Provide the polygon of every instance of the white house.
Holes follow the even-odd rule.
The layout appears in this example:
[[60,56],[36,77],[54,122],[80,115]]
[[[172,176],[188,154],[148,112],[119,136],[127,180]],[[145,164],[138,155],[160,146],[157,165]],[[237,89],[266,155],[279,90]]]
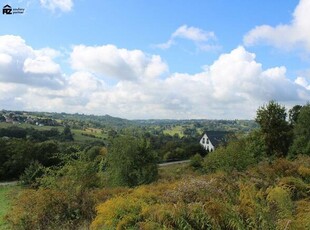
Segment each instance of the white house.
[[200,144],[202,145],[204,149],[210,152],[215,150],[215,148],[219,146],[221,144],[225,144],[227,141],[227,137],[229,133],[230,132],[222,131],[206,131],[200,140]]

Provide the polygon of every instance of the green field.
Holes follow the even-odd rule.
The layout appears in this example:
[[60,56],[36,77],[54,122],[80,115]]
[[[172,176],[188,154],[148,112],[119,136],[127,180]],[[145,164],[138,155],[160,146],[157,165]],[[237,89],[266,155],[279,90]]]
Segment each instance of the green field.
[[18,186],[14,185],[2,186],[0,184],[0,229],[2,230],[9,229],[5,222],[3,218],[4,218],[10,207],[10,204],[13,198],[14,194],[16,194],[19,190],[20,189]]
[[184,135],[183,130],[184,132],[184,127],[180,126],[182,125],[176,125],[178,126],[174,126],[170,129],[167,129],[162,132],[167,135],[174,136],[176,133],[181,139]]
[[[91,142],[105,139],[109,136],[105,133],[102,133],[102,129],[88,128],[84,130],[78,129],[71,129],[74,139],[74,141],[80,143]],[[22,128],[33,128],[40,131],[49,130],[53,128],[57,128],[60,132],[62,132],[64,128],[63,126],[40,126],[29,124],[24,123],[18,124],[14,124],[2,122],[0,122],[0,128],[7,128],[12,126],[16,126]],[[95,137],[90,136],[86,136],[88,135],[92,135]],[[85,135],[82,134],[87,134]]]
[[0,128],[7,128],[12,126],[16,126],[22,128],[33,128],[41,131],[46,130],[50,130],[52,128],[57,128],[60,132],[63,131],[63,126],[39,126],[25,123],[17,124],[8,123],[4,122],[0,122]]

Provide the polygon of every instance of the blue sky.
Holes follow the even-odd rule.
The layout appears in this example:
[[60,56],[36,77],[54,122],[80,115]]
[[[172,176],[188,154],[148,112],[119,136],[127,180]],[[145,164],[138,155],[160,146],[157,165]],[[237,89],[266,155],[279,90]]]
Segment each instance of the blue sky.
[[245,1],[241,0],[202,0],[190,1],[184,0],[158,1],[133,0],[129,1],[111,0],[94,1],[76,0],[17,0],[4,2],[14,8],[24,8],[26,13],[18,15],[1,15],[0,54],[0,108],[5,109],[86,113],[91,114],[107,114],[131,119],[140,118],[178,118],[253,119],[257,107],[273,99],[288,107],[296,104],[304,104],[310,100],[310,19],[307,13],[310,9],[310,3],[306,0],[276,1],[258,0]]

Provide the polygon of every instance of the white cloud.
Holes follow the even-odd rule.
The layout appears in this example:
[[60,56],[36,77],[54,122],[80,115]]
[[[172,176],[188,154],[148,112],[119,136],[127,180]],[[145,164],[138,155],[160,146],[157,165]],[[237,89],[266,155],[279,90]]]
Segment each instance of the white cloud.
[[306,78],[302,77],[297,77],[295,81],[295,83],[309,90],[310,90],[310,84],[307,80]]
[[10,62],[11,64],[12,58],[11,56],[4,53],[0,53],[0,65],[8,65]]
[[40,0],[41,5],[46,8],[52,11],[59,10],[65,12],[71,11],[71,10],[73,6],[73,0]]
[[46,74],[56,74],[60,72],[60,68],[59,65],[54,62],[53,62],[51,58],[47,56],[38,56],[34,58],[28,58],[24,61],[24,65],[23,70],[25,73]]
[[206,41],[210,39],[214,39],[215,37],[215,36],[214,32],[207,32],[201,29],[194,27],[189,27],[186,25],[184,25],[180,27],[172,34],[172,38],[177,38],[177,37],[186,39],[191,40],[197,42],[202,42]]
[[[164,78],[157,77],[169,68],[159,56],[145,54],[139,50],[132,50],[120,49],[112,45],[96,47],[74,46],[70,58],[72,67],[77,71],[63,78],[60,68],[53,58],[61,54],[51,49],[44,49],[36,50],[26,44],[24,40],[15,36],[0,36],[0,108],[27,110],[88,113],[97,114],[106,114],[128,118],[236,118],[253,118],[258,107],[269,100],[274,99],[286,105],[302,103],[310,99],[310,88],[307,74],[301,73],[294,82],[286,77],[286,68],[282,66],[266,69],[256,60],[255,54],[248,52],[244,47],[240,46],[228,53],[223,54],[201,72],[195,74],[179,73],[174,73]],[[107,76],[117,79],[116,84],[109,84],[102,79]]]
[[122,80],[134,80],[146,78],[152,78],[157,77],[166,72],[168,68],[166,64],[162,61],[160,56],[156,55],[148,55],[139,50],[134,50],[120,49],[113,45],[107,45],[94,47],[90,46],[79,45],[74,47],[71,56],[71,64],[73,69],[92,72],[103,76]]
[[253,118],[257,107],[269,100],[274,99],[286,104],[303,101],[305,98],[310,96],[310,91],[306,88],[291,81],[286,76],[286,67],[276,67],[264,70],[261,64],[255,60],[255,55],[247,51],[242,47],[238,47],[229,53],[221,55],[213,64],[205,68],[205,71],[193,75],[181,73],[175,73],[165,79],[157,79],[142,81],[121,81],[115,86],[111,86],[102,91],[95,91],[89,98],[89,102],[85,107],[86,111],[101,113],[108,113],[117,116],[131,118],[202,118]]
[[310,19],[309,21],[310,1],[308,0],[300,0],[300,1],[293,14],[293,19],[289,24],[281,25],[274,27],[267,25],[258,26],[246,34],[244,38],[244,43],[247,45],[253,45],[260,42],[269,44],[282,49],[289,50],[293,48],[300,48],[304,49],[308,52],[310,52]]
[[192,41],[196,44],[199,49],[207,51],[210,50],[214,49],[218,49],[219,47],[218,45],[210,44],[206,43],[208,42],[216,40],[216,36],[215,36],[214,32],[211,32],[205,31],[199,28],[193,27],[189,27],[186,25],[182,25],[173,33],[172,34],[170,38],[167,42],[161,44],[157,44],[156,47],[163,49],[167,49],[171,47],[172,45],[176,44],[176,40],[180,38]]
[[64,79],[61,73],[60,66],[56,63],[52,59],[57,52],[49,48],[47,48],[40,50],[34,50],[32,47],[28,46],[22,38],[18,36],[9,35],[0,36],[0,82],[7,82],[24,84],[28,85],[44,87],[51,88],[60,88],[64,86]]

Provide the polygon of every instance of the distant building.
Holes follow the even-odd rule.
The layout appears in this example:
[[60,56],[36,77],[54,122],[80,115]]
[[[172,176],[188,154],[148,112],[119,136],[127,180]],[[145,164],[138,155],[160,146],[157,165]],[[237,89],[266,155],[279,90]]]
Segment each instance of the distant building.
[[214,151],[220,144],[224,144],[227,143],[228,139],[228,136],[231,135],[231,132],[223,131],[206,131],[203,135],[201,139],[200,138],[200,143],[203,147],[203,148],[209,152]]

